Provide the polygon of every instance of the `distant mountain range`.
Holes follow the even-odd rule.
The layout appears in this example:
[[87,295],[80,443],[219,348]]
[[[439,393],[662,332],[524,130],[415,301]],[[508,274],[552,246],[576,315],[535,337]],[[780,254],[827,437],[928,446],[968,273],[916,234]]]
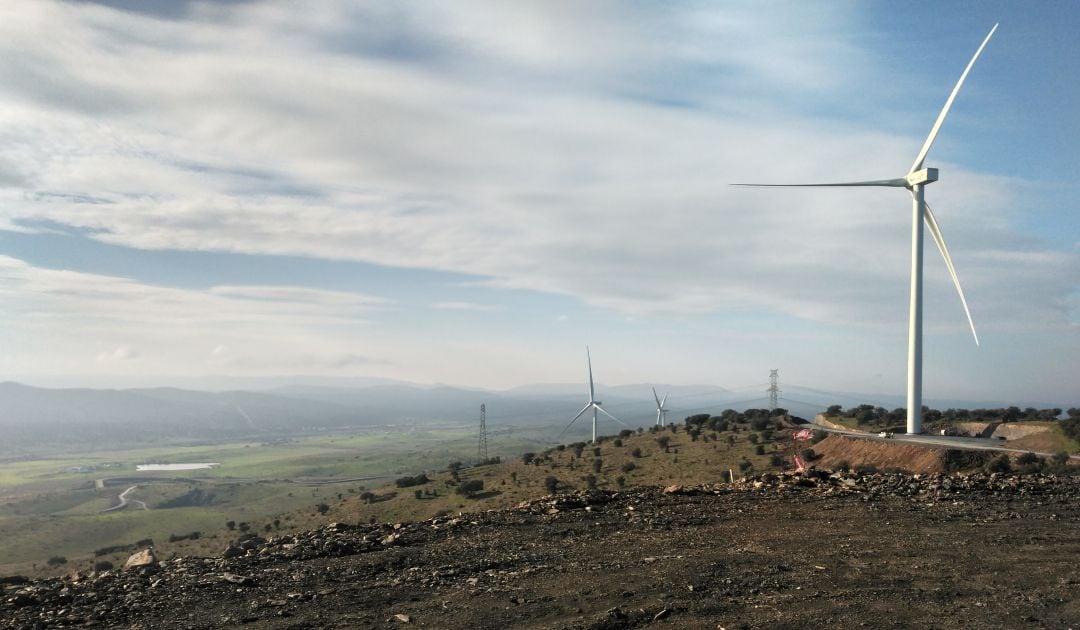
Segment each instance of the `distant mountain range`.
[[[0,383],[0,457],[10,457],[28,448],[217,441],[236,439],[266,439],[331,430],[358,429],[393,425],[464,424],[478,421],[480,404],[485,404],[488,426],[562,426],[587,402],[584,384],[534,384],[503,391],[476,390],[442,385],[420,385],[384,379],[296,379],[259,390],[211,391],[171,388],[109,389],[64,388],[46,389],[10,382]],[[667,395],[668,420],[678,422],[688,415],[767,406],[766,391],[733,391],[709,385],[684,386],[657,385],[657,392]],[[788,385],[778,404],[796,416],[811,418],[831,404],[852,407],[863,402],[892,409],[904,405],[902,397],[833,393]],[[614,386],[597,385],[597,394],[605,409],[633,428],[651,425],[657,413],[651,384]],[[969,401],[930,401],[937,408],[1003,406]]]

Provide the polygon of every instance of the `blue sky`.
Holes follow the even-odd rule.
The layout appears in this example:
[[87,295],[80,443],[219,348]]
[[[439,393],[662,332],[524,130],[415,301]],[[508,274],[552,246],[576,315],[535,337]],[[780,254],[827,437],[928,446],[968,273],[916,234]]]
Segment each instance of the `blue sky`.
[[911,162],[961,70],[995,21],[1002,24],[966,83],[927,162],[942,172],[927,194],[944,231],[983,343],[975,348],[947,274],[931,243],[926,253],[926,396],[1079,402],[1074,380],[1080,372],[1080,219],[1077,210],[1080,9],[1073,3],[939,3],[897,11],[896,3],[322,2],[78,2],[15,3],[0,12],[0,378],[39,384],[149,385],[209,376],[374,376],[490,388],[581,379],[583,346],[590,343],[599,381],[734,385],[764,381],[772,367],[788,382],[829,390],[896,394],[904,391],[910,203],[897,189],[747,191],[726,186],[735,181],[825,181],[900,177]]

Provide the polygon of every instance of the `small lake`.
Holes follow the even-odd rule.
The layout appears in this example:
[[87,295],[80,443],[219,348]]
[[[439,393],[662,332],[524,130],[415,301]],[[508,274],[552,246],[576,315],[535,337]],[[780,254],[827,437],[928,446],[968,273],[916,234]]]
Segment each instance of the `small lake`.
[[208,469],[219,465],[219,463],[179,463],[177,464],[145,464],[136,466],[137,471],[174,471],[191,470]]

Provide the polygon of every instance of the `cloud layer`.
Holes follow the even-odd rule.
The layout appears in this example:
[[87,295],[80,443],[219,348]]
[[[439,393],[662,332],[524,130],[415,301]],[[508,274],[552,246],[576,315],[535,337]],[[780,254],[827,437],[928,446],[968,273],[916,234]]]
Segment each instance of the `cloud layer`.
[[[889,122],[912,115],[876,101],[861,87],[882,70],[899,75],[903,68],[883,68],[846,34],[858,30],[858,17],[839,7],[785,5],[783,11],[693,3],[666,6],[560,2],[461,3],[182,3],[182,8],[148,5],[138,12],[104,4],[39,2],[13,5],[0,13],[0,227],[17,231],[42,220],[88,229],[96,239],[137,248],[299,255],[476,274],[489,286],[559,294],[634,316],[766,312],[832,324],[892,329],[906,320],[910,201],[902,191],[766,191],[729,188],[733,181],[822,181],[900,176],[923,139],[890,132]],[[1014,182],[941,163],[944,178],[929,191],[981,330],[1074,329],[1077,252],[1055,251],[1017,229]],[[380,299],[295,288],[219,287],[191,296],[114,279],[78,278],[80,304],[90,322],[154,312],[158,322],[183,321],[188,309],[212,314],[213,321],[271,327],[283,313],[306,322],[333,324],[381,304]],[[4,268],[15,309],[47,312],[71,277],[23,267],[9,260]],[[964,318],[937,254],[927,251],[928,324],[962,334]],[[497,307],[464,301],[433,304],[437,310],[489,311]],[[859,123],[813,111],[860,110]],[[98,356],[121,359],[122,339]],[[120,299],[134,310],[116,311]]]

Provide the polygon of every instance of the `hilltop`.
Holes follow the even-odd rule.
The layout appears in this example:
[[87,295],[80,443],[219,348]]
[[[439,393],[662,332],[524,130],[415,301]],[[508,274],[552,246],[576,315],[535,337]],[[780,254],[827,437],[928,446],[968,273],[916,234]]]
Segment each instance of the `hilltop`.
[[295,534],[253,538],[218,558],[181,557],[126,570],[39,580],[3,579],[0,619],[20,628],[80,625],[170,628],[254,627],[259,628],[451,627],[608,628],[659,627],[697,628],[926,626],[980,628],[1019,627],[1067,627],[1080,623],[1077,525],[1080,521],[1080,478],[1052,475],[926,475],[811,472],[804,474],[768,473],[736,483],[582,491],[523,502],[514,508],[444,516],[417,522],[353,525],[338,523]]

